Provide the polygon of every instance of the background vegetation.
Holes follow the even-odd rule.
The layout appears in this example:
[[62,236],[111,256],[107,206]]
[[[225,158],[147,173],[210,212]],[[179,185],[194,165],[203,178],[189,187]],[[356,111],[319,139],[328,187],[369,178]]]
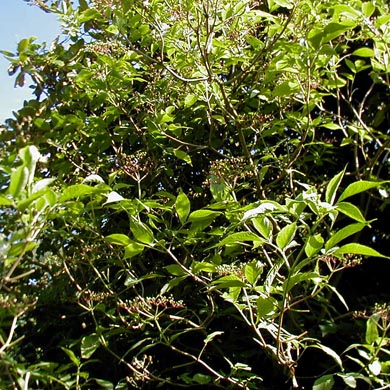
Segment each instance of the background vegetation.
[[25,103],[1,129],[0,208],[0,386],[4,389],[129,389],[180,388],[269,389],[312,388],[316,390],[355,388],[384,389],[390,384],[389,245],[389,167],[390,10],[387,1],[285,0],[123,0],[37,1],[30,2],[59,16],[65,36],[48,46],[29,38],[21,40],[14,54],[5,51],[16,85],[31,84],[36,98]]

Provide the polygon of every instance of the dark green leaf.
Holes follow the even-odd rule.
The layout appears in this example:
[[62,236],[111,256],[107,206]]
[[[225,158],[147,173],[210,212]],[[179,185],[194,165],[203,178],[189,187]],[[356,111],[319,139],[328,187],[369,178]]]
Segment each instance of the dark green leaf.
[[90,334],[90,335],[83,337],[81,343],[81,357],[84,359],[89,359],[100,345],[99,335],[95,334]]

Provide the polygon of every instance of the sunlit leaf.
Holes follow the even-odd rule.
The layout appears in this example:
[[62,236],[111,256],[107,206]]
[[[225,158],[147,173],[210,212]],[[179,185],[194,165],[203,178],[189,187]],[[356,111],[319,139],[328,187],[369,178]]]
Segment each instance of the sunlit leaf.
[[181,191],[177,197],[175,204],[177,214],[178,214],[181,223],[184,225],[190,212],[190,202],[188,198],[185,193]]
[[283,249],[289,245],[287,244],[290,244],[294,237],[297,229],[297,226],[295,222],[294,222],[282,228],[276,237],[276,242],[279,248]]
[[374,188],[378,187],[386,183],[388,183],[388,181],[375,182],[369,181],[365,181],[361,181],[355,182],[349,185],[343,192],[340,196],[338,200],[339,202],[347,198],[368,190]]

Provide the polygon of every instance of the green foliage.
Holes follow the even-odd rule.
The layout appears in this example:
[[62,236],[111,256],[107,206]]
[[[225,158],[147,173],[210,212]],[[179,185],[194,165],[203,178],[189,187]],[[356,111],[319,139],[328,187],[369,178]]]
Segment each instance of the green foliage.
[[20,41],[15,53],[4,52],[17,85],[23,85],[30,76],[36,98],[29,101],[1,128],[0,207],[0,387],[22,389],[80,389],[169,388],[204,385],[235,389],[305,388],[322,389],[386,386],[389,381],[389,343],[388,307],[341,294],[340,278],[348,269],[370,263],[369,256],[389,260],[388,246],[376,244],[389,238],[387,229],[389,160],[389,7],[385,1],[248,1],[81,0],[75,5],[66,0],[36,2],[37,6],[60,17],[66,41],[57,40],[49,47],[29,37]]

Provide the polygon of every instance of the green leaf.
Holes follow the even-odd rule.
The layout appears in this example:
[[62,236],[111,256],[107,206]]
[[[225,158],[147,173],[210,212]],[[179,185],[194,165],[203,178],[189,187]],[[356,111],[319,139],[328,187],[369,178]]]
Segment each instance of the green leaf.
[[175,204],[177,214],[178,214],[181,224],[184,225],[190,212],[190,202],[186,194],[181,191],[177,197]]
[[251,219],[251,221],[256,230],[262,235],[265,239],[270,240],[272,239],[272,235],[273,227],[272,223],[269,217],[260,215],[260,216]]
[[307,257],[311,257],[317,254],[322,248],[324,243],[324,239],[323,238],[320,234],[315,234],[317,235],[310,236],[307,241],[305,247],[305,252],[307,256]]
[[243,287],[246,285],[238,276],[234,275],[226,275],[212,282],[211,284],[220,289],[225,288],[239,287]]
[[327,186],[325,196],[325,201],[330,204],[333,205],[335,200],[336,194],[341,182],[343,177],[345,173],[345,169],[339,173],[330,180]]
[[355,243],[351,243],[342,246],[339,248],[333,253],[335,256],[340,255],[349,254],[364,255],[362,256],[377,257],[386,258],[390,259],[390,257],[382,255],[382,254],[375,250],[367,246],[361,244]]
[[257,311],[256,315],[259,320],[264,317],[268,314],[274,311],[276,306],[272,297],[269,297],[265,298],[260,296],[256,301]]
[[360,48],[356,50],[352,53],[352,55],[362,57],[375,57],[375,53],[373,49],[366,47],[362,48]]
[[184,102],[184,107],[187,108],[191,107],[193,105],[197,102],[198,98],[195,94],[188,94],[190,95],[186,95]]
[[262,264],[257,261],[253,261],[251,262],[246,264],[244,268],[244,273],[246,278],[251,285],[254,285],[259,277],[262,273],[263,269]]
[[139,243],[131,241],[127,246],[126,244],[124,256],[125,259],[134,257],[143,252],[145,246]]
[[255,242],[259,245],[265,242],[264,241],[261,237],[260,237],[254,233],[250,232],[236,232],[226,237],[221,241],[213,247],[218,247],[226,245],[239,244],[248,241],[255,243]]
[[172,264],[164,267],[171,275],[176,276],[180,276],[187,275],[187,273],[183,270],[182,266],[181,268],[178,264]]
[[337,201],[341,201],[347,198],[370,189],[378,187],[386,183],[389,183],[389,181],[374,182],[372,181],[365,181],[361,181],[355,182],[349,185],[343,192],[340,196],[339,200]]
[[277,235],[276,239],[276,243],[280,249],[283,249],[289,245],[293,239],[295,235],[297,228],[297,226],[295,222],[288,225],[281,229]]
[[356,378],[353,376],[348,374],[344,374],[338,373],[337,376],[339,376],[344,382],[348,387],[352,388],[356,388],[357,384]]
[[9,206],[13,204],[13,203],[8,197],[4,195],[0,195],[0,206]]
[[339,366],[343,371],[343,364],[340,356],[332,349],[322,344],[317,344],[313,346],[321,350],[326,354],[332,358]]
[[314,280],[315,282],[319,282],[322,280],[321,275],[315,272],[306,272],[302,273],[299,273],[294,275],[287,279],[286,280],[283,284],[283,289],[285,292],[289,292],[293,287],[300,283],[307,281]]
[[192,166],[192,161],[190,157],[187,153],[180,149],[174,149],[173,151],[175,156],[179,159],[184,161],[188,164]]
[[70,359],[77,367],[80,366],[80,361],[76,356],[73,351],[64,347],[60,347],[66,354]]
[[289,81],[285,81],[277,86],[273,91],[273,94],[278,97],[289,96],[299,90],[299,87],[297,83]]
[[336,204],[337,210],[351,218],[359,222],[363,223],[367,223],[359,208],[352,204],[348,202],[340,202]]
[[100,192],[99,188],[94,187],[84,184],[75,184],[77,185],[72,185],[66,188],[63,193],[59,200],[61,202],[63,202],[72,199],[94,194]]
[[199,373],[198,373],[193,376],[193,381],[201,385],[204,385],[210,383],[212,380],[211,376]]
[[153,232],[143,223],[133,216],[130,216],[130,229],[136,239],[142,243],[147,244],[151,244],[154,240]]
[[378,325],[378,317],[374,315],[367,320],[366,327],[365,339],[366,343],[371,344],[375,343],[379,338]]
[[89,359],[97,349],[100,345],[99,335],[95,334],[90,334],[90,335],[83,337],[81,341],[81,357],[84,359]]
[[114,390],[114,385],[110,382],[106,380],[95,378],[94,377],[94,381],[101,387],[107,390]]
[[332,390],[335,383],[333,376],[334,375],[324,375],[316,380],[314,383],[312,390]]
[[324,30],[324,34],[322,38],[322,44],[327,43],[340,36],[346,32],[347,31],[355,27],[357,22],[355,22],[351,20],[347,21],[342,24],[338,23],[332,22],[327,25]]
[[367,18],[371,17],[374,12],[375,12],[375,8],[376,8],[372,1],[367,1],[363,3],[362,4],[362,11],[363,15]]
[[95,9],[93,8],[89,8],[81,13],[78,20],[80,23],[84,23],[93,19],[99,19],[101,18],[101,14]]
[[27,167],[28,171],[28,175],[27,184],[28,185],[32,184],[34,177],[36,166],[37,163],[41,156],[36,146],[32,145],[20,149],[19,153],[18,153],[24,164],[23,165]]
[[210,210],[205,209],[201,209],[193,212],[189,215],[188,220],[190,222],[194,222],[206,220],[212,220],[214,219],[221,214],[221,212]]
[[29,173],[28,168],[22,165],[14,170],[11,174],[11,179],[8,191],[10,195],[11,195],[15,198],[19,198],[21,194],[25,188],[27,184],[29,176]]
[[351,236],[362,230],[366,225],[367,224],[361,223],[356,223],[347,226],[336,232],[332,235],[330,239],[326,242],[325,246],[325,250],[327,251],[346,238]]
[[127,235],[121,234],[112,234],[104,238],[106,241],[112,244],[125,246],[131,243],[132,241]]
[[160,292],[162,295],[168,292],[173,288],[176,287],[183,281],[188,277],[188,275],[184,275],[182,276],[176,277],[172,279],[162,287]]
[[207,336],[204,341],[205,344],[207,344],[211,342],[214,338],[220,335],[224,334],[224,332],[222,331],[215,331],[208,335]]

